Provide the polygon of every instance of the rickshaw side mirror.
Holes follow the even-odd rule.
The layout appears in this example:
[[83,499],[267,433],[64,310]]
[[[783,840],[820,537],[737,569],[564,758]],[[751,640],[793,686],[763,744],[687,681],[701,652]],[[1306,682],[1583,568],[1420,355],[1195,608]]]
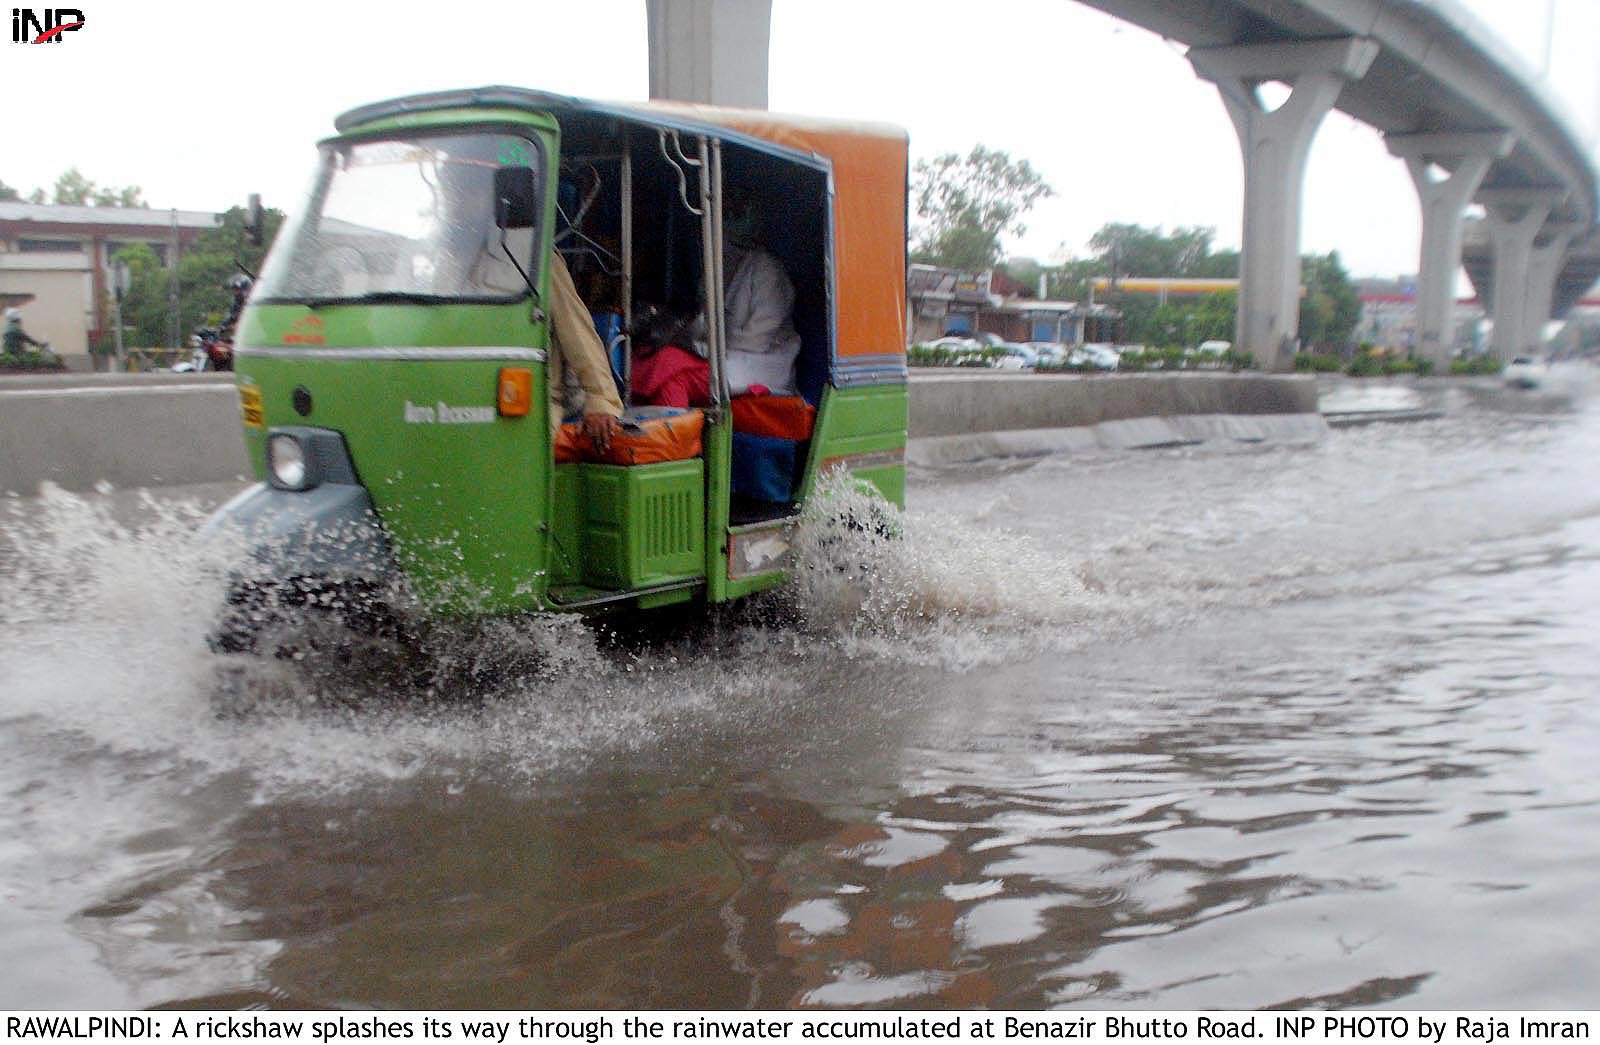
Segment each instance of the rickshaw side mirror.
[[528,228],[536,225],[539,209],[533,168],[522,166],[500,166],[494,171],[495,218],[497,226],[502,229]]
[[248,199],[244,230],[249,241],[253,245],[258,247],[263,245],[264,239],[264,212],[259,194],[251,193]]

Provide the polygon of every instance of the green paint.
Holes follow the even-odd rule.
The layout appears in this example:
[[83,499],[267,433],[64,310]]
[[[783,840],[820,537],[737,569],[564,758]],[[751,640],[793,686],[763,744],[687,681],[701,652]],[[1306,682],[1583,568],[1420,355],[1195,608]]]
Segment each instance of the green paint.
[[703,576],[705,567],[703,522],[705,498],[704,463],[701,458],[628,467],[598,464],[581,464],[583,582],[593,586],[617,590],[641,588]]
[[[244,427],[257,478],[264,477],[265,433],[275,426],[311,425],[341,432],[409,581],[424,603],[443,615],[558,607],[556,603],[640,591],[622,604],[662,606],[699,598],[714,604],[781,584],[784,572],[728,579],[731,425],[725,414],[709,411],[700,459],[634,467],[554,463],[546,417],[547,369],[543,361],[434,358],[423,360],[317,357],[321,348],[471,348],[549,349],[549,328],[537,304],[547,293],[548,274],[541,263],[534,274],[540,295],[494,303],[331,305],[317,309],[281,304],[250,307],[241,322],[238,382],[259,390],[264,427]],[[903,505],[907,399],[904,385],[825,390],[800,492],[808,497],[822,465],[836,459]],[[547,258],[554,214],[560,127],[549,114],[507,107],[408,113],[370,122],[348,137],[445,128],[501,134],[510,123],[541,139],[547,163],[545,217],[536,258]],[[493,413],[502,366],[526,367],[534,373],[533,412],[519,419]],[[498,160],[506,164],[536,163],[539,155],[521,138],[499,137]],[[297,386],[312,393],[310,416],[296,414],[291,404]],[[250,348],[295,348],[293,356],[251,355]]]
[[903,508],[905,493],[903,452],[906,445],[909,409],[907,388],[904,384],[825,390],[801,488],[801,498],[808,498],[825,463],[842,458],[853,473],[874,484],[888,501]]
[[727,537],[731,492],[730,468],[732,444],[732,429],[731,416],[725,415],[714,421],[708,416],[703,437],[704,453],[707,470],[706,554],[707,600],[715,604],[728,600],[728,550]]

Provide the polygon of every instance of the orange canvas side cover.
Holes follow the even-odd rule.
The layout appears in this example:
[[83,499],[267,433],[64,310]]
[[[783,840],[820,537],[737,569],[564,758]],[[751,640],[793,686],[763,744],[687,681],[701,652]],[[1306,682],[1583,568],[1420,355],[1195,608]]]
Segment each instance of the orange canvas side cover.
[[687,410],[663,416],[624,420],[604,453],[595,450],[587,436],[583,434],[580,421],[561,425],[554,448],[556,463],[585,461],[630,466],[691,459],[702,453],[703,413],[698,410]]
[[783,146],[831,159],[835,192],[834,214],[838,333],[837,355],[842,362],[869,357],[904,356],[906,344],[905,318],[907,139],[903,131],[880,124],[851,125],[844,122],[698,106],[673,106],[708,122],[723,125]]

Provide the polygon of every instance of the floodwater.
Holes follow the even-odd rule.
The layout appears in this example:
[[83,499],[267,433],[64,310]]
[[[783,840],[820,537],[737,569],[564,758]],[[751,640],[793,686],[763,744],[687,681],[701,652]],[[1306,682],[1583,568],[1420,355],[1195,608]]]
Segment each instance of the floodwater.
[[1600,1003],[1593,870],[1600,842],[1600,409],[1579,398],[1504,392],[1421,423],[1336,430],[1316,444],[1194,447],[1000,461],[914,474],[904,541],[813,528],[801,579],[758,611],[612,641],[569,622],[524,621],[461,639],[463,655],[522,665],[467,700],[397,703],[371,680],[289,680],[253,714],[218,715],[203,631],[218,589],[216,564],[187,537],[191,513],[159,502],[129,526],[96,499],[57,494],[9,504],[0,568],[0,1007],[250,1006],[453,1007],[1227,1007],[1591,1008]]

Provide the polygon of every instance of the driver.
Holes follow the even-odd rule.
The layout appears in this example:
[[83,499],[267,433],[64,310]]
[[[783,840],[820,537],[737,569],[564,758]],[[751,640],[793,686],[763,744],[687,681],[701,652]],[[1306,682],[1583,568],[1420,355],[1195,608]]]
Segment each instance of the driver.
[[[605,350],[596,331],[593,319],[577,291],[566,265],[558,252],[552,250],[549,307],[552,335],[548,374],[552,436],[558,431],[564,416],[571,410],[582,410],[582,429],[598,452],[605,453],[618,429],[618,420],[623,410]],[[580,403],[571,402],[566,392],[568,371],[573,375],[582,394]]]
[[4,320],[3,348],[6,355],[21,355],[26,347],[30,346],[41,349],[47,348],[47,344],[33,338],[23,329],[21,311],[15,307],[5,309]]

